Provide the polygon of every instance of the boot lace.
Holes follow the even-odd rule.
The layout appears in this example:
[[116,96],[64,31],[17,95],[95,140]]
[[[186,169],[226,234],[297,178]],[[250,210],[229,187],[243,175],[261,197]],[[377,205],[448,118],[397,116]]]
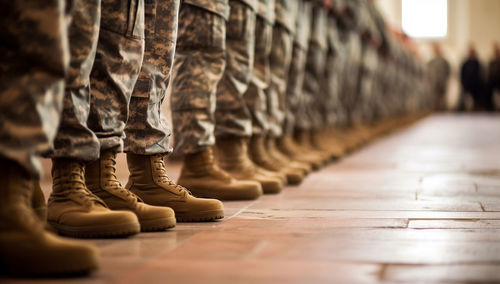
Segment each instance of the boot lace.
[[173,182],[170,178],[166,173],[166,168],[164,160],[164,156],[161,154],[155,154],[153,162],[154,162],[158,180],[156,181],[159,183],[167,184],[169,186],[175,189],[180,193],[186,192],[187,194],[192,195],[190,191],[184,187]]
[[63,169],[54,173],[53,184],[54,182],[54,187],[61,186],[62,190],[58,193],[53,193],[53,196],[61,198],[68,197],[78,202],[85,204],[89,206],[96,203],[99,203],[106,206],[104,202],[100,198],[95,195],[86,187],[85,182],[85,175],[84,164],[80,162],[71,162],[68,168]]
[[123,187],[119,181],[116,175],[116,153],[110,152],[103,155],[105,172],[106,182],[106,186],[105,190],[126,200],[129,200],[133,202],[137,202],[140,198],[131,192]]

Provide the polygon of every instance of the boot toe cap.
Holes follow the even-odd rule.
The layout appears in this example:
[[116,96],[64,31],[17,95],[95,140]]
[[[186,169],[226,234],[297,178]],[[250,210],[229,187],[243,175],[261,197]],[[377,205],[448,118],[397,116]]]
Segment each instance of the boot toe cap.
[[163,230],[174,227],[176,224],[174,211],[168,207],[158,206],[154,206],[146,204],[140,203],[138,207],[142,207],[136,214],[139,220],[141,227],[141,231],[156,231]]
[[49,222],[60,234],[75,237],[87,238],[100,237],[124,237],[136,234],[140,232],[140,225],[138,219],[134,213],[127,211],[101,210],[103,211],[92,212],[68,212],[60,217],[57,221],[48,219]]

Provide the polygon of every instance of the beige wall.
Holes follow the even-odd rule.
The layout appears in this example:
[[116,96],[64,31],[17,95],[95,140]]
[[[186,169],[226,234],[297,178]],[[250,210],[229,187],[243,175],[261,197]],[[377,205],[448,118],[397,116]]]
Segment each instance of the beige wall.
[[[500,0],[448,0],[448,34],[446,38],[438,40],[441,44],[454,70],[454,74],[458,76],[458,68],[470,42],[475,44],[480,56],[483,61],[487,61],[490,57],[492,53],[492,45],[494,41],[500,42]],[[399,28],[401,27],[401,0],[376,0],[377,5],[390,24]],[[448,98],[450,106],[454,105],[458,97],[459,86],[456,76],[450,83]],[[416,40],[420,48],[420,53],[425,60],[429,59],[432,55],[430,45],[432,41],[426,40]]]
[[[448,36],[444,39],[439,40],[454,61],[460,58],[465,52],[469,42],[474,42],[482,58],[487,59],[491,54],[492,43],[495,41],[500,41],[500,0],[448,0],[448,7],[449,11],[448,20]],[[376,0],[377,4],[389,23],[397,27],[401,27],[401,0]],[[421,48],[422,53],[424,57],[430,56],[428,51],[429,40],[417,40]]]

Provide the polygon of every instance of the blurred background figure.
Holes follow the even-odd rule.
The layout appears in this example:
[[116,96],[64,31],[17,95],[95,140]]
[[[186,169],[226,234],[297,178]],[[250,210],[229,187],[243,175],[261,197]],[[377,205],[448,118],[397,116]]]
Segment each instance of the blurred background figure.
[[[493,47],[493,56],[489,63],[488,70],[488,92],[492,99],[493,103],[493,109],[499,109],[500,105],[499,100],[500,102],[500,43],[496,42]],[[499,97],[499,98],[495,100],[495,97]],[[495,96],[496,93],[499,96]]]
[[[472,43],[469,47],[467,56],[463,62],[461,66],[460,79],[463,91],[461,101],[463,102],[465,98],[463,97],[469,95],[472,97],[474,104],[474,110],[477,111],[490,110],[492,107],[492,101],[491,97],[488,93],[483,76],[482,67],[480,62],[478,58],[477,51]],[[459,104],[463,106],[463,103]],[[464,109],[461,106],[460,109]]]
[[427,65],[431,86],[431,90],[435,99],[435,109],[440,111],[447,110],[446,101],[447,87],[450,76],[451,69],[448,60],[444,57],[440,45],[437,43],[433,43],[433,49],[434,57],[429,61]]

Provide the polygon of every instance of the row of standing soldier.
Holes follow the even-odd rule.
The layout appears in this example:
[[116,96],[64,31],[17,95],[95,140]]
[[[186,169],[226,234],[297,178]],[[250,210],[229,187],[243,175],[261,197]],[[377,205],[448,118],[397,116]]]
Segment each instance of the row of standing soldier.
[[[432,107],[433,99],[428,91],[427,77],[421,64],[398,37],[389,32],[373,3],[367,0],[306,1],[286,0],[133,0],[101,0],[47,1],[2,1],[1,64],[0,175],[3,186],[0,190],[0,261],[7,272],[22,274],[52,274],[88,272],[98,267],[97,251],[93,246],[57,237],[45,230],[45,221],[59,234],[74,237],[125,237],[144,231],[155,231],[173,228],[177,222],[210,221],[224,218],[224,209],[220,200],[254,200],[264,193],[279,193],[285,184],[296,185],[310,172],[356,148],[374,137],[412,120]],[[175,183],[166,174],[165,158],[171,151],[169,125],[160,109],[170,87],[175,149],[184,157],[180,179]],[[53,185],[47,208],[38,180],[41,172],[38,158],[41,154],[51,158]],[[125,187],[116,178],[116,154],[124,151],[130,173]]]

